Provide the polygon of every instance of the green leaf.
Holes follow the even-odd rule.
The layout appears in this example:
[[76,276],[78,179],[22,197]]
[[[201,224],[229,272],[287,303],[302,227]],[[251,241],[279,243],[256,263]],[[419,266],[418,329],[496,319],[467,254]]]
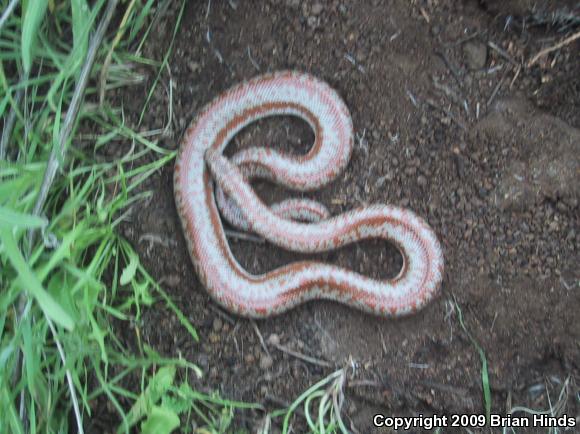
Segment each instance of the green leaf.
[[18,212],[5,207],[0,206],[0,226],[7,228],[5,229],[16,228],[40,228],[46,226],[48,222],[46,218],[41,217],[30,214]]
[[22,60],[25,73],[29,73],[31,69],[39,28],[47,9],[48,0],[30,0],[26,7],[22,27],[21,44]]
[[46,316],[69,331],[74,329],[74,321],[66,312],[43,287],[37,276],[34,273],[25,260],[17,244],[11,229],[0,226],[0,239],[9,260],[14,268],[18,273],[21,286],[27,290],[36,300]]
[[180,421],[178,415],[168,408],[157,406],[153,406],[148,418],[141,424],[141,432],[144,434],[169,434],[180,425]]
[[136,296],[136,301],[145,304],[147,307],[153,304],[155,300],[151,295],[149,291],[150,283],[145,279],[140,283],[136,281],[133,282],[133,289]]
[[81,58],[85,57],[88,44],[88,33],[86,30],[90,23],[90,10],[85,0],[71,0],[72,23],[73,31],[73,41],[75,50],[79,50],[77,55]]
[[[164,366],[158,370],[156,374],[151,379],[146,389],[142,393],[133,405],[126,419],[129,428],[134,425],[145,416],[150,413],[155,405],[169,389],[173,383],[176,370],[175,366]],[[118,432],[121,432],[123,428],[127,428],[123,423],[119,427]]]
[[74,320],[78,324],[80,320],[79,314],[76,308],[73,296],[67,283],[66,274],[67,273],[59,272],[53,274],[46,285],[47,290],[55,299],[60,305]]
[[126,285],[131,282],[134,278],[139,264],[139,260],[138,256],[135,252],[131,250],[126,251],[129,257],[129,262],[122,272],[120,279],[120,285]]

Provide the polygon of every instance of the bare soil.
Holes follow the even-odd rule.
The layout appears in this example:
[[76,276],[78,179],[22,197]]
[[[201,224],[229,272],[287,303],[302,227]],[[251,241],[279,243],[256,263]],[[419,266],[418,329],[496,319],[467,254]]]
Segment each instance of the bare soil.
[[[519,405],[545,410],[556,399],[567,377],[573,385],[580,372],[580,295],[579,248],[580,64],[578,40],[544,57],[529,68],[525,63],[541,49],[556,43],[571,33],[558,23],[523,26],[523,19],[493,2],[441,0],[329,1],[274,0],[258,2],[238,1],[188,2],[169,64],[145,115],[141,129],[164,128],[168,121],[168,85],[172,86],[173,116],[169,123],[173,136],[165,138],[161,145],[176,149],[181,135],[198,110],[226,88],[261,73],[283,69],[305,70],[327,81],[341,94],[352,114],[358,143],[348,169],[332,185],[310,195],[328,205],[334,214],[365,204],[390,203],[408,207],[428,220],[445,248],[446,271],[441,296],[416,316],[393,320],[377,318],[331,302],[311,302],[281,316],[254,322],[227,314],[210,299],[194,273],[174,207],[171,166],[149,182],[155,193],[123,228],[150,272],[160,281],[200,333],[200,343],[195,343],[161,302],[146,311],[140,329],[142,339],[165,355],[182,356],[199,365],[207,374],[194,385],[201,390],[218,390],[223,397],[261,403],[269,409],[294,400],[304,389],[333,371],[283,353],[267,342],[273,334],[285,347],[341,367],[351,358],[358,367],[346,387],[346,419],[360,432],[373,432],[372,415],[377,412],[398,415],[468,413],[484,413],[480,356],[459,322],[455,302],[461,309],[466,327],[487,356],[494,413]],[[366,242],[318,257],[378,278],[396,274],[402,262],[398,251],[385,243]],[[305,153],[313,138],[305,123],[283,117],[251,126],[236,138],[232,150],[257,143]],[[252,241],[230,239],[232,251],[243,266],[256,274],[296,260],[302,256]],[[146,54],[161,59],[169,46],[179,4],[171,6],[156,26]],[[130,123],[135,124],[154,74],[148,84],[132,93],[120,94]],[[266,202],[293,194],[259,181],[255,187]],[[242,411],[236,415],[236,428],[253,430],[263,414]],[[571,395],[565,414],[579,416],[578,399]],[[118,332],[132,346],[133,330]],[[260,342],[259,333],[265,340],[269,355]]]

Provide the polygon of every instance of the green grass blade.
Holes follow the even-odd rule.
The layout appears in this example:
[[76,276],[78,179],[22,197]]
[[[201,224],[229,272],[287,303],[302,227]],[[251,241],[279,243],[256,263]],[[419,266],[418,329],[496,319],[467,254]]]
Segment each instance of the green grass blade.
[[48,0],[29,0],[24,14],[24,18],[22,26],[21,49],[22,61],[25,73],[30,73],[31,68],[37,41],[38,31],[47,9]]
[[42,228],[46,226],[48,222],[46,218],[41,217],[30,214],[18,212],[0,205],[0,226],[1,226],[7,229],[16,228],[23,228],[27,229],[36,228]]
[[[2,409],[3,415],[0,421],[0,427],[2,432],[11,432],[15,434],[24,434],[24,429],[18,413],[14,405],[14,400],[8,391],[11,389],[4,384],[0,384],[0,409]],[[6,426],[2,425],[6,424]]]
[[9,260],[14,268],[18,273],[21,284],[35,299],[47,317],[68,330],[73,330],[75,325],[73,320],[70,316],[54,299],[43,287],[41,283],[26,262],[17,244],[11,229],[0,227],[0,239]]
[[474,338],[472,336],[464,324],[462,312],[456,300],[454,298],[455,307],[457,311],[459,323],[471,342],[478,352],[481,362],[481,374],[484,403],[486,413],[486,417],[489,422],[490,419],[492,402],[491,397],[487,359],[484,351]]
[[76,55],[81,58],[85,57],[88,45],[88,32],[86,31],[89,27],[89,9],[86,0],[71,0],[72,25],[73,31],[73,42]]

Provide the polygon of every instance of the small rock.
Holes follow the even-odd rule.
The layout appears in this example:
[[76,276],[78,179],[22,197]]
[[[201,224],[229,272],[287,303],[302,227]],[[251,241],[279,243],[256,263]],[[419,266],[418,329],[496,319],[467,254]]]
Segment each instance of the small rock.
[[222,331],[221,330],[223,326],[223,322],[219,317],[215,317],[213,321],[212,327],[215,333],[216,332]]
[[253,354],[249,353],[244,356],[244,360],[246,363],[247,364],[253,364],[255,361],[255,356]]
[[207,354],[202,354],[204,353],[197,355],[197,359],[196,364],[203,370],[207,370],[207,369],[209,366],[209,358]]
[[266,370],[270,369],[273,365],[273,360],[271,356],[264,354],[263,354],[260,359],[259,365],[261,370]]
[[174,288],[178,287],[181,283],[181,279],[179,275],[175,274],[173,274],[166,276],[165,281],[165,282],[169,287]]
[[275,334],[271,334],[268,339],[268,343],[272,345],[276,346],[280,344],[280,339],[279,335]]
[[311,11],[312,15],[313,15],[317,16],[318,15],[323,11],[324,7],[322,3],[318,2],[317,2],[312,6]]
[[421,175],[419,175],[417,179],[417,182],[419,186],[424,187],[427,185],[427,178],[425,176]]
[[310,28],[314,28],[317,26],[318,22],[318,20],[316,16],[311,15],[311,16],[308,17],[307,22],[307,23]]
[[563,201],[558,201],[556,205],[557,210],[563,213],[567,211],[567,208]]
[[195,73],[202,69],[201,68],[200,64],[198,62],[190,61],[186,63],[188,68],[192,73]]
[[463,46],[463,51],[465,63],[469,69],[474,70],[478,70],[484,68],[486,64],[487,56],[487,46],[481,42],[477,41],[468,41]]

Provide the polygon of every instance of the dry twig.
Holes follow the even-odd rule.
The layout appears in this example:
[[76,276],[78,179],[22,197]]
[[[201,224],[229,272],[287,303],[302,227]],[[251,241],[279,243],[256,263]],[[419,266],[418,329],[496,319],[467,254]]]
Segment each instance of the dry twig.
[[546,48],[537,53],[527,64],[528,69],[535,63],[542,57],[548,54],[561,48],[566,45],[571,43],[580,37],[580,31],[576,33],[558,43],[551,47]]

